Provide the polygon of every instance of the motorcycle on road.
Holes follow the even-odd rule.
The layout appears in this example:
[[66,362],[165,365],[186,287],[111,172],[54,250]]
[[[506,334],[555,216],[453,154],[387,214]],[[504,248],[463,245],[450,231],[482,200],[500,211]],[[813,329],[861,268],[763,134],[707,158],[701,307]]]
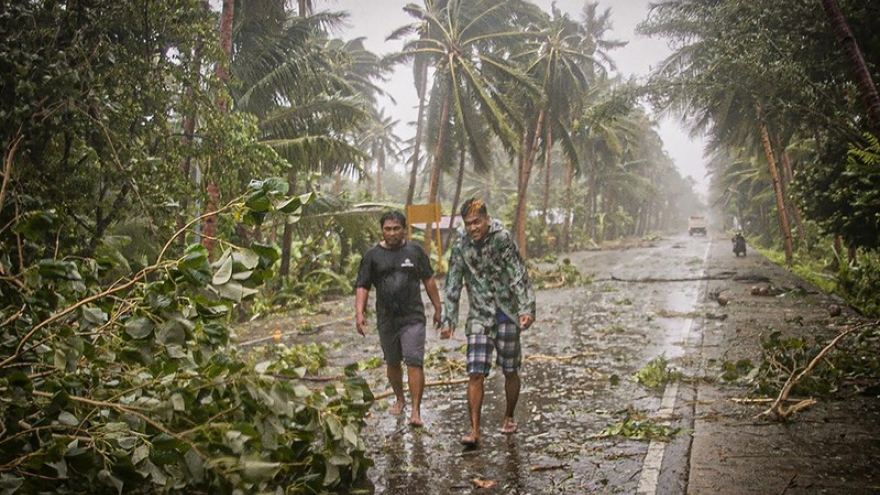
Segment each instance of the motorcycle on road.
[[741,255],[746,257],[746,242],[744,237],[741,233],[737,233],[732,239],[733,249],[735,256],[739,257],[741,253]]

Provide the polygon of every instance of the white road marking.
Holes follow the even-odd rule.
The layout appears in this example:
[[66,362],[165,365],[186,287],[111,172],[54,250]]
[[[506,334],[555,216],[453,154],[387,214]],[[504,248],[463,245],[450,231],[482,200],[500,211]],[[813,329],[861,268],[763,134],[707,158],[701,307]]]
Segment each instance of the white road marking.
[[[636,494],[641,495],[655,495],[657,491],[659,478],[667,443],[662,441],[652,440],[649,445],[642,468]],[[675,402],[678,394],[678,382],[673,382],[665,389],[658,413],[659,418],[671,418],[674,411]],[[686,325],[684,325],[681,337],[683,344],[687,345],[694,322],[694,318],[690,317]],[[709,251],[712,246],[710,240],[703,257],[703,269],[704,273],[707,264]],[[692,310],[696,308],[702,291],[697,290],[691,306]]]

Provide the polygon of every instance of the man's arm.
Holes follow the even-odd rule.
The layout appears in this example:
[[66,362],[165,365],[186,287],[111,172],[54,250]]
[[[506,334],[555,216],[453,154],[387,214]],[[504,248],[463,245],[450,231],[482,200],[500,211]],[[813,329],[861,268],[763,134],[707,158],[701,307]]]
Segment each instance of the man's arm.
[[368,301],[369,289],[365,287],[356,287],[356,298],[355,302],[356,308],[356,328],[359,334],[364,336],[367,328],[367,324],[365,316],[366,308]]
[[461,293],[463,286],[463,276],[465,267],[461,250],[461,240],[459,239],[454,245],[450,254],[449,263],[446,279],[445,288],[445,295],[441,320],[441,332],[440,337],[444,339],[451,337],[455,330],[458,319],[459,302]]
[[510,289],[512,298],[516,301],[518,314],[518,321],[520,328],[527,329],[534,321],[536,317],[536,310],[535,295],[529,280],[527,268],[512,237],[508,236],[502,250],[502,258],[505,270],[510,281]]
[[434,328],[440,327],[442,310],[439,293],[435,279],[432,276],[423,281],[427,294],[434,308],[433,318]]

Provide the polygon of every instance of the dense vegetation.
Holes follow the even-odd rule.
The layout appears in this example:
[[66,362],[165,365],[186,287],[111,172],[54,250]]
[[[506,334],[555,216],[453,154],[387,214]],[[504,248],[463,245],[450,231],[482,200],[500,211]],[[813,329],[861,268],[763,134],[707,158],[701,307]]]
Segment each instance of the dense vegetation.
[[[656,6],[641,31],[673,40],[678,51],[643,87],[615,77],[613,51],[621,43],[607,38],[613,13],[588,2],[577,16],[518,0],[429,0],[404,7],[414,22],[388,35],[404,40],[404,50],[385,57],[366,51],[361,40],[338,40],[330,36],[344,16],[302,1],[293,12],[283,0],[225,1],[214,10],[203,1],[32,0],[0,3],[0,135],[2,146],[0,212],[0,489],[10,493],[222,493],[267,491],[316,492],[349,482],[369,467],[359,432],[373,395],[354,374],[322,388],[307,387],[302,379],[318,370],[303,350],[293,348],[262,361],[239,351],[232,329],[238,318],[349,291],[354,255],[371,243],[376,208],[438,201],[449,214],[466,196],[480,195],[512,226],[523,251],[531,256],[582,248],[610,239],[683,229],[683,218],[701,206],[691,184],[666,155],[645,102],[679,114],[712,141],[712,201],[720,218],[794,260],[824,260],[833,244],[836,270],[824,273],[866,310],[877,311],[878,177],[877,125],[861,92],[874,86],[857,78],[821,6],[834,2],[669,1]],[[412,142],[395,135],[400,125],[377,106],[383,79],[395,64],[411,70],[421,104]],[[877,73],[880,39],[873,27],[880,12],[870,1],[840,4],[870,75]]]

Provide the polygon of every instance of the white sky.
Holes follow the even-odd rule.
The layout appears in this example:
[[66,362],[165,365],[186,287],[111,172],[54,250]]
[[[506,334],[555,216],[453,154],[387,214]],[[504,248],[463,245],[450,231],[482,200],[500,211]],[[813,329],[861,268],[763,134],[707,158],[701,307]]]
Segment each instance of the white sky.
[[[610,55],[617,65],[619,72],[626,78],[643,76],[671,52],[663,41],[641,37],[635,34],[636,25],[647,17],[649,0],[599,0],[600,13],[610,6],[612,30],[606,38],[630,42],[626,47],[611,51]],[[315,10],[347,11],[350,15],[347,30],[336,35],[346,38],[364,37],[367,49],[382,54],[401,49],[400,42],[386,42],[385,38],[394,30],[414,21],[402,9],[405,4],[419,0],[316,0]],[[664,148],[676,165],[682,175],[692,177],[697,184],[697,193],[706,194],[707,182],[702,155],[703,141],[692,141],[676,121],[660,119],[658,133],[664,143]],[[404,123],[415,121],[417,100],[410,69],[402,66],[382,88],[394,98],[396,104],[388,102],[385,109],[385,114]],[[556,6],[577,21],[581,21],[581,12],[586,0],[555,0]],[[531,0],[549,13],[552,0]],[[413,137],[404,135],[404,140]]]

